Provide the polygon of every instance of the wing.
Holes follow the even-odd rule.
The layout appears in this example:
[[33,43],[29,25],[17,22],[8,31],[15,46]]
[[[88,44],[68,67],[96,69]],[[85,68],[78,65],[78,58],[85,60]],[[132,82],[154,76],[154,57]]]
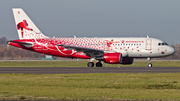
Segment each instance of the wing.
[[57,44],[57,46],[60,46],[65,48],[69,50],[73,50],[72,49],[77,51],[78,52],[83,52],[90,55],[91,57],[95,57],[100,56],[104,54],[104,51],[99,49],[88,48],[84,47],[70,46],[69,45]]
[[65,45],[59,44],[56,46],[61,46],[69,50],[72,50],[73,49],[79,52],[82,51],[90,51],[99,52],[103,52],[103,50],[96,49],[90,48],[81,47],[73,46]]

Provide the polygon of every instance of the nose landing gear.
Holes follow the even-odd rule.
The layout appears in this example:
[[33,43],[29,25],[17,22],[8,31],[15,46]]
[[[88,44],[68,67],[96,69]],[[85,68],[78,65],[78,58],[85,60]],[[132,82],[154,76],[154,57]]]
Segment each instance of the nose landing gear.
[[148,63],[148,67],[152,67],[151,60],[150,56],[148,59],[147,57]]
[[152,67],[152,64],[150,63],[149,62],[148,67]]

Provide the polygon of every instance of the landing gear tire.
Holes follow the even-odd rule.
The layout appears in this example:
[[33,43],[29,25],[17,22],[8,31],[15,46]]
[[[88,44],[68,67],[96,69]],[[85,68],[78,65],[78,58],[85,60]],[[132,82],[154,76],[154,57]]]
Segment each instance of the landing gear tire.
[[152,67],[152,64],[150,63],[149,62],[148,67]]
[[90,67],[94,67],[94,63],[92,62],[88,62],[87,66]]
[[152,67],[151,60],[150,56],[148,59],[147,57],[148,63],[149,61],[148,67]]
[[103,67],[103,64],[101,62],[97,62],[96,65],[96,67]]

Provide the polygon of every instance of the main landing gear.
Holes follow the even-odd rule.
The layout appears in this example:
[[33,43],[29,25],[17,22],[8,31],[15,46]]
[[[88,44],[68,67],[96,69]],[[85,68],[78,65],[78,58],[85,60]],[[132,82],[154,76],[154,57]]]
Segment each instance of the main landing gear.
[[96,63],[96,67],[103,67],[103,65],[100,61]]
[[90,67],[94,67],[94,63],[92,62],[88,62],[87,66]]
[[[100,61],[96,63],[96,67],[103,67],[103,65]],[[90,67],[94,67],[94,63],[92,62],[88,62],[87,66]]]
[[151,60],[150,56],[148,59],[147,57],[148,63],[148,67],[152,67]]

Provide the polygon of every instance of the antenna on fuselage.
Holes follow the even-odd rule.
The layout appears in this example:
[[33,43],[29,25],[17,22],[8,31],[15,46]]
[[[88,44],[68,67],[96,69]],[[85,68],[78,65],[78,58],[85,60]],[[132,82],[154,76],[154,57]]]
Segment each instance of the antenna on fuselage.
[[147,37],[148,38],[149,38],[148,34]]
[[76,38],[75,34],[74,37],[75,38]]

